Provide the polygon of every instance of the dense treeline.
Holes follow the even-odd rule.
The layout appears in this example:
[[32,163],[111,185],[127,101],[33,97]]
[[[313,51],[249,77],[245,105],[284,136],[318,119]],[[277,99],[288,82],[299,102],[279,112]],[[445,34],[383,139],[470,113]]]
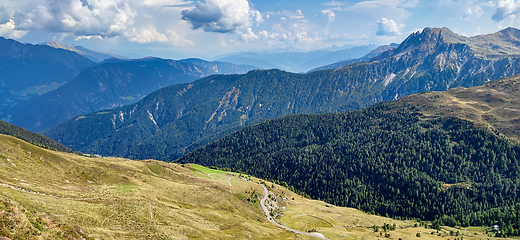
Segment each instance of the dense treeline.
[[434,225],[491,225],[498,221],[503,227],[505,235],[517,235],[520,224],[520,169],[519,165],[520,147],[500,138],[485,130],[476,128],[469,122],[454,118],[426,119],[418,113],[402,111],[390,111],[387,104],[379,104],[371,108],[340,114],[308,115],[296,115],[269,121],[246,128],[193,152],[178,160],[183,163],[194,162],[202,165],[234,168],[259,177],[286,182],[313,197],[338,205],[358,208],[370,212],[397,217],[411,217],[434,221]]
[[22,128],[16,126],[0,120],[0,134],[9,135],[33,144],[44,148],[56,150],[58,151],[71,153],[73,152],[71,149],[64,146],[49,138],[39,134],[31,132]]

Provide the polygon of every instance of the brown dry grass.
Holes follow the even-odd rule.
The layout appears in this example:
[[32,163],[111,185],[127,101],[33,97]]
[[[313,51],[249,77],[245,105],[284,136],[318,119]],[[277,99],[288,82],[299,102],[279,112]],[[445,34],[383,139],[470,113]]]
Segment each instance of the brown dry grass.
[[[263,191],[258,178],[246,181],[233,174],[195,166],[174,164],[151,160],[137,161],[115,158],[91,158],[46,150],[5,135],[0,135],[0,199],[12,208],[0,207],[2,218],[10,230],[1,234],[17,239],[28,239],[27,231],[36,239],[60,239],[59,233],[69,234],[72,239],[80,233],[86,238],[111,239],[312,239],[311,237],[298,235],[279,228],[267,221],[258,204],[245,200]],[[299,230],[306,231],[314,229],[330,239],[381,239],[381,232],[374,232],[373,225],[395,224],[397,229],[389,232],[391,239],[417,239],[416,235],[419,231],[424,239],[450,239],[448,228],[432,235],[432,230],[415,226],[416,221],[403,221],[367,214],[355,209],[327,205],[323,202],[304,198],[278,185],[269,183],[273,197],[270,204],[278,206],[280,215],[278,222]],[[469,231],[460,230],[465,238],[488,239],[484,228],[474,228]],[[38,222],[48,227],[39,230],[33,222]]]
[[520,143],[520,76],[515,76],[489,82],[481,86],[469,88],[464,88],[460,87],[441,92],[431,92],[413,95],[405,97],[391,104],[398,108],[405,107],[409,109],[417,110],[426,115],[432,117],[457,117],[471,121],[477,126],[487,128],[498,135],[503,136],[517,143]]

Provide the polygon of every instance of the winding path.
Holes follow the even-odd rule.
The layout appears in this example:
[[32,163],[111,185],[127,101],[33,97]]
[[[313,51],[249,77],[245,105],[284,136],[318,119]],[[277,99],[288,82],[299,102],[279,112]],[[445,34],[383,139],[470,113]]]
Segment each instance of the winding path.
[[272,223],[284,229],[295,233],[309,236],[319,238],[317,239],[330,240],[326,238],[321,234],[319,233],[309,233],[300,231],[286,227],[280,224],[273,220],[269,213],[269,212],[265,206],[265,201],[267,200],[269,193],[268,189],[264,186],[265,185],[260,184],[263,188],[263,197],[260,201],[261,208],[264,212],[268,220]]

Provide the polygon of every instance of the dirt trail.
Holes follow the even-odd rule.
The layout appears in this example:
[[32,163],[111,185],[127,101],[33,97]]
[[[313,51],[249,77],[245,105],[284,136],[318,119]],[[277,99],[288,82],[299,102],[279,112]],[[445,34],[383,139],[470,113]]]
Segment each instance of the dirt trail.
[[265,206],[265,201],[267,200],[269,193],[268,189],[264,186],[265,185],[260,184],[263,188],[263,197],[260,201],[261,208],[264,212],[268,220],[272,223],[284,229],[295,233],[309,236],[319,238],[317,239],[329,240],[326,238],[321,234],[316,232],[317,233],[310,233],[304,232],[286,227],[280,224],[273,220],[269,213],[269,212]]

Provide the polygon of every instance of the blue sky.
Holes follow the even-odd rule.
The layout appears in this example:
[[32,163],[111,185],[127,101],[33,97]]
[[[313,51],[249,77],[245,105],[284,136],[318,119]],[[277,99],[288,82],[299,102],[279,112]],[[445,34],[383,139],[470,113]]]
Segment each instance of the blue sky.
[[520,19],[515,18],[520,12],[520,0],[475,1],[463,0],[370,0],[362,1],[260,0],[205,0],[195,1],[173,0],[3,0],[0,4],[0,36],[15,39],[22,42],[39,43],[53,40],[67,44],[79,45],[96,50],[115,53],[132,57],[151,55],[166,58],[200,57],[208,59],[221,54],[243,51],[308,51],[336,46],[399,43],[411,33],[427,27],[447,27],[459,34],[467,36],[492,33],[510,26],[520,28]]

